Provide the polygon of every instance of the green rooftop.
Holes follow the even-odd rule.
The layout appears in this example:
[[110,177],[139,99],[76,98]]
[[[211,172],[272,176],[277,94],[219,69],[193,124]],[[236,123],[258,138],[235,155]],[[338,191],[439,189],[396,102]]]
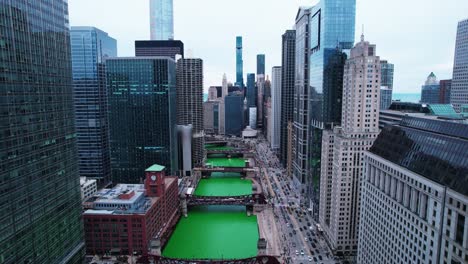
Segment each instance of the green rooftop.
[[198,207],[193,207],[188,213],[188,218],[182,217],[178,223],[171,237],[162,252],[162,256],[170,258],[193,259],[211,259],[215,260],[239,259],[253,257],[257,255],[257,244],[259,237],[257,222],[257,216],[247,216],[245,206],[202,206]]
[[428,104],[427,106],[429,109],[432,115],[444,117],[457,118],[461,118],[461,115],[457,113],[456,112],[451,104]]
[[164,170],[165,168],[166,167],[161,165],[155,164],[151,166],[144,171],[149,172],[159,172]]

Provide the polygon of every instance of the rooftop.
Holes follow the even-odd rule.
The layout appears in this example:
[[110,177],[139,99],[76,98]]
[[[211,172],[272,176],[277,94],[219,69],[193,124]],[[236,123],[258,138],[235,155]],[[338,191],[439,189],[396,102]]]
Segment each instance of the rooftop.
[[164,170],[165,168],[166,167],[161,165],[155,164],[145,170],[147,172],[159,172]]

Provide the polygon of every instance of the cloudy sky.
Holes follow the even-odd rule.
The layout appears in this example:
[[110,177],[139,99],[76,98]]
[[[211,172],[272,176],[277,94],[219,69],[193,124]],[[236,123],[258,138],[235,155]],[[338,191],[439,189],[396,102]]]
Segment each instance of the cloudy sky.
[[[244,74],[256,71],[256,54],[262,53],[266,54],[267,73],[271,73],[271,66],[281,65],[281,36],[285,30],[293,27],[298,6],[309,6],[315,4],[317,0],[174,0],[175,38],[183,41],[187,50],[192,50],[194,56],[204,59],[204,86],[220,85],[223,73],[227,74],[229,81],[235,81],[235,36],[243,35]],[[439,79],[451,79],[452,71],[457,22],[468,17],[468,0],[357,0],[356,21],[356,41],[361,33],[361,25],[364,25],[366,39],[377,45],[377,53],[382,59],[386,59],[395,64],[395,75],[394,86],[395,92],[418,93],[428,74],[433,71]],[[134,56],[134,40],[149,39],[149,0],[69,0],[70,25],[75,26],[95,26],[107,32],[118,41],[118,56]]]

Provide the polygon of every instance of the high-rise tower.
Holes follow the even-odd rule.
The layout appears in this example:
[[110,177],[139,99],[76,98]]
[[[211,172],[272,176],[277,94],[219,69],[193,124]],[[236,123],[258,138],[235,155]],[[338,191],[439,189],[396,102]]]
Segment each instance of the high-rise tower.
[[282,36],[282,52],[281,95],[281,101],[280,138],[280,159],[284,167],[285,166],[291,163],[291,155],[288,155],[288,124],[293,121],[294,93],[295,63],[295,56],[296,30],[287,30]]
[[176,79],[177,77],[177,125],[192,125],[192,163],[194,167],[201,167],[203,162],[204,139],[203,118],[203,60],[196,58],[189,58],[185,59],[179,59],[177,62]]
[[321,159],[322,130],[335,124],[340,123],[341,119],[341,98],[342,83],[338,80],[342,79],[340,70],[343,66],[343,53],[348,53],[354,44],[356,0],[323,0],[311,8],[298,13],[296,21],[296,87],[294,120],[293,175],[296,183],[301,185],[303,194],[308,204],[314,205],[314,215],[317,216],[317,209],[319,201],[319,188]]
[[77,159],[76,139],[74,119],[73,94],[70,48],[70,39],[67,1],[59,0],[38,1],[20,0],[1,0],[0,5],[0,63],[1,67],[0,88],[0,212],[0,263],[32,263],[37,264],[82,263],[84,254],[83,231],[81,217],[81,198]]
[[424,85],[422,86],[421,91],[421,103],[432,104],[438,104],[439,102],[440,86],[438,79],[432,71],[429,76],[428,76]]
[[151,40],[170,40],[174,39],[174,32],[173,9],[173,0],[150,0],[150,34]]
[[381,92],[380,97],[381,99],[380,103],[380,107],[383,111],[384,110],[389,108],[392,102],[393,81],[394,73],[394,64],[389,63],[385,60],[381,60]]
[[175,61],[167,57],[120,57],[106,59],[107,82],[109,94],[109,115],[112,177],[113,182],[139,183],[144,174],[145,169],[155,163],[165,166],[172,175],[178,171],[177,133],[176,122],[176,66]]
[[276,151],[279,149],[280,137],[280,133],[281,99],[281,77],[282,69],[279,65],[272,68],[271,94],[271,118],[268,119],[272,121],[268,124],[271,137],[271,149]]
[[457,37],[456,42],[454,63],[453,72],[452,84],[451,89],[450,102],[454,107],[457,112],[461,111],[463,105],[468,106],[468,74],[466,74],[468,66],[468,19],[458,22]]
[[243,67],[242,48],[242,36],[237,36],[236,39],[236,81],[235,85],[240,87],[244,87],[243,76]]
[[75,119],[77,139],[79,170],[81,176],[98,180],[100,184],[107,184],[111,179],[110,156],[109,141],[108,106],[108,96],[106,84],[105,67],[104,58],[117,57],[117,45],[116,40],[112,38],[105,32],[93,27],[71,27],[70,37],[71,43],[72,66],[75,108]]
[[334,127],[323,131],[322,140],[320,194],[320,210],[319,219],[330,246],[335,254],[354,255],[357,251],[360,184],[364,153],[371,147],[379,132],[378,126],[380,102],[380,76],[381,70],[380,59],[376,54],[376,46],[364,40],[363,35],[360,42],[351,50],[351,54],[345,65],[343,81],[343,102],[341,126]]

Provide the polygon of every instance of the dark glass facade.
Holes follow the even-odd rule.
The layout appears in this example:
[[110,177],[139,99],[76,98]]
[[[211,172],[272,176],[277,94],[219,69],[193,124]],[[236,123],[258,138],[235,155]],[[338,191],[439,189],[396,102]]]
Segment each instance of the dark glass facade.
[[452,80],[440,80],[440,84],[439,103],[441,104],[450,104],[451,88]]
[[437,104],[439,103],[440,85],[438,84],[434,84],[432,85],[423,85],[421,91],[421,103],[432,104]]
[[111,157],[112,179],[114,183],[139,183],[145,169],[155,163],[165,166],[170,173],[174,175],[178,169],[177,155],[176,106],[176,85],[175,62],[169,58],[134,57],[136,58],[113,58],[106,61],[107,80],[109,93],[109,114]]
[[225,97],[225,134],[233,136],[241,136],[242,131],[244,122],[243,117],[243,95],[238,95],[232,94]]
[[104,185],[111,180],[108,120],[107,116],[108,112],[108,106],[104,59],[108,57],[117,57],[117,47],[116,40],[108,36],[108,34],[94,27],[72,27],[70,32],[74,96],[75,106],[75,121],[77,137],[78,157],[80,176],[92,178],[98,180],[100,184]]
[[0,263],[10,264],[25,263],[43,264],[60,263],[81,263],[84,254],[83,231],[81,217],[81,204],[74,119],[69,26],[67,1],[59,0],[38,1],[16,0],[0,0],[0,213]]
[[394,64],[388,63],[389,62],[385,60],[381,60],[381,86],[384,86],[390,88],[388,89],[393,89],[394,69]]
[[246,90],[247,103],[248,107],[256,107],[256,94],[257,96],[256,90],[255,79],[255,75],[254,73],[250,73],[248,74],[247,75],[247,92]]
[[464,195],[468,195],[468,159],[468,125],[466,124],[430,119],[411,117],[404,117],[399,125],[388,126],[383,129],[370,150],[370,152],[429,179],[444,185]]
[[135,43],[135,56],[139,57],[150,56],[158,56],[169,57],[176,60],[176,55],[180,55],[184,58],[184,45],[182,41],[178,40],[136,40]]
[[258,54],[257,57],[257,75],[263,74],[264,76],[265,74],[265,55],[263,54]]
[[295,64],[295,56],[296,34],[296,30],[287,30],[282,36],[282,61],[281,84],[281,94],[280,98],[281,102],[280,133],[280,160],[284,166],[286,166],[287,160],[288,138],[287,140],[288,130],[288,123],[293,121],[294,92]]
[[242,36],[237,36],[236,39],[236,81],[235,85],[240,87],[244,87],[243,72],[243,66],[242,47]]

